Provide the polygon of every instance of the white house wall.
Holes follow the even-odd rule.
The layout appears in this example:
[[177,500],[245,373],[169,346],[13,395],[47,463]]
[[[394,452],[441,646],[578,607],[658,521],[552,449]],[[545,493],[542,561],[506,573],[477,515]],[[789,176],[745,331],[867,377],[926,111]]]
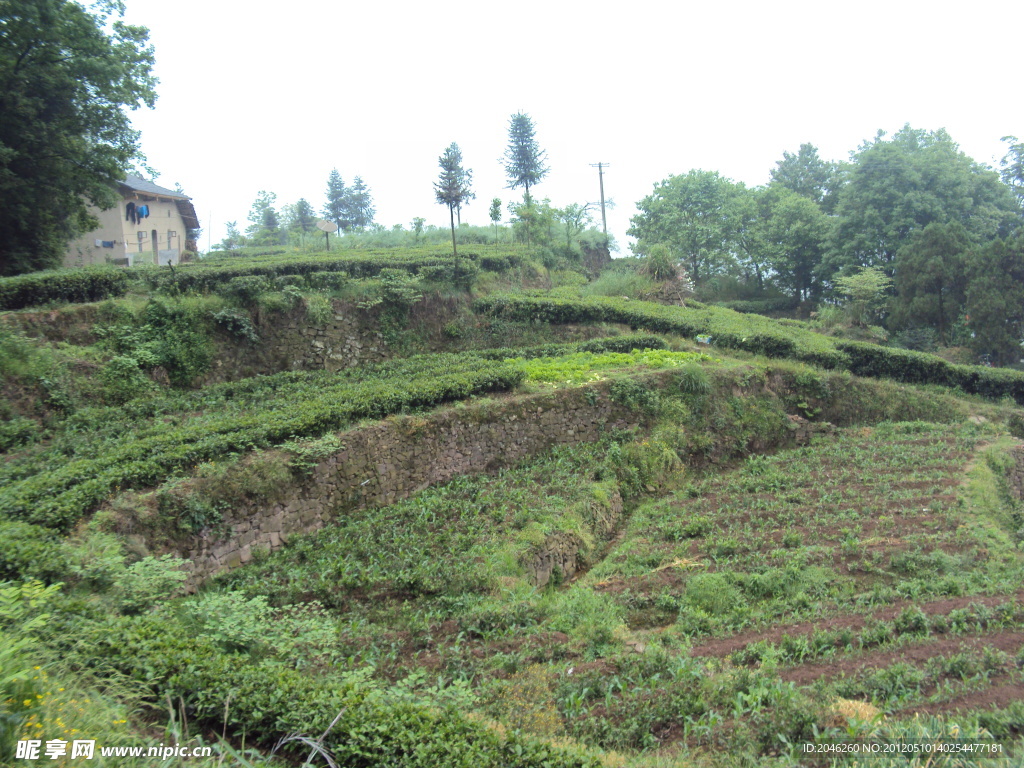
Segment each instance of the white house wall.
[[[178,263],[185,247],[186,227],[174,200],[162,199],[146,200],[144,195],[123,197],[114,208],[103,212],[94,208],[89,211],[100,221],[100,226],[95,230],[71,241],[63,263],[67,267],[101,265],[128,258],[135,264],[155,264]],[[149,216],[135,223],[126,219],[126,207],[129,202],[149,206]],[[113,248],[104,246],[103,242],[114,242]]]

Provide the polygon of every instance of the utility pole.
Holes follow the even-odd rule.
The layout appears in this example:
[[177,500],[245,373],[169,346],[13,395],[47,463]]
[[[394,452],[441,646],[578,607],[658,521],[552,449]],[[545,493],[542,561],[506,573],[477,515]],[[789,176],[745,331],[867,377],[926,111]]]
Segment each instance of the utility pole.
[[603,182],[603,169],[611,164],[600,163],[590,165],[599,169],[600,198],[603,232],[607,243],[608,238],[605,208],[605,202]]

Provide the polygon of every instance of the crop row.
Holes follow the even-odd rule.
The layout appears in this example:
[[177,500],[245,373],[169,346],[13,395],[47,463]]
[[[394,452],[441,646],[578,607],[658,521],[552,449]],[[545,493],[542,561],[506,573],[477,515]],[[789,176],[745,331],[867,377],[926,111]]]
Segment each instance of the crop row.
[[1008,395],[1024,405],[1024,374],[1012,370],[953,364],[930,354],[857,342],[837,340],[755,315],[745,315],[720,307],[677,307],[619,298],[597,297],[574,299],[525,296],[492,296],[476,300],[474,311],[507,319],[567,324],[605,322],[625,323],[636,329],[673,333],[688,337],[709,336],[713,345],[780,358],[792,358],[831,369],[844,369],[861,376],[882,377],[910,383],[933,384],[959,388],[966,392],[996,398]]
[[[524,359],[501,359],[508,350],[492,350],[480,355],[473,353],[426,355],[337,372],[287,372],[212,386],[196,392],[169,393],[159,397],[132,401],[117,408],[84,409],[68,418],[64,432],[45,445],[10,458],[1,471],[0,514],[64,530],[116,489],[152,485],[183,469],[228,454],[276,445],[298,437],[317,437],[361,418],[379,418],[411,408],[427,407],[487,392],[510,390],[529,374]],[[557,371],[567,359],[576,373],[596,367],[664,367],[695,359],[697,355],[653,350],[666,358],[643,360],[642,353],[622,352],[618,349],[642,350],[664,345],[657,337],[629,336],[572,344],[552,345],[518,350],[524,358],[536,360],[545,352]]]
[[277,254],[243,259],[227,257],[208,259],[195,264],[183,265],[174,271],[146,267],[133,272],[153,289],[175,287],[180,290],[210,291],[236,278],[262,277],[271,278],[343,273],[350,278],[375,278],[383,269],[399,269],[435,281],[466,282],[479,268],[503,272],[518,262],[520,257],[514,252],[489,254],[463,253],[457,263],[450,254],[434,251],[383,250],[349,253],[342,255],[298,256]]
[[6,486],[0,493],[0,514],[65,530],[116,489],[150,486],[181,470],[224,455],[277,445],[298,437],[317,437],[361,418],[380,418],[412,408],[427,407],[488,392],[509,390],[521,383],[524,373],[515,365],[464,357],[460,360],[457,370],[399,378],[383,376],[352,382],[340,377],[333,387],[325,378],[317,386],[303,388],[301,395],[287,400],[272,398],[262,406],[254,401],[245,412],[229,412],[187,422],[177,427],[155,424],[144,435],[132,430],[106,442],[103,452],[91,457],[74,459]]
[[125,270],[113,268],[90,268],[86,269],[45,271],[12,277],[0,278],[0,310],[16,310],[56,301],[67,302],[91,302],[124,295],[131,281]]
[[514,249],[489,252],[463,252],[457,265],[450,254],[440,253],[435,249],[376,250],[314,256],[290,254],[279,250],[243,258],[223,256],[183,265],[175,269],[141,266],[129,269],[103,267],[46,271],[0,279],[0,311],[16,310],[53,302],[93,302],[124,295],[133,281],[139,280],[150,288],[208,291],[239,277],[278,277],[341,274],[354,278],[374,277],[383,269],[400,269],[433,281],[466,282],[477,270],[504,271],[521,263],[522,255]]

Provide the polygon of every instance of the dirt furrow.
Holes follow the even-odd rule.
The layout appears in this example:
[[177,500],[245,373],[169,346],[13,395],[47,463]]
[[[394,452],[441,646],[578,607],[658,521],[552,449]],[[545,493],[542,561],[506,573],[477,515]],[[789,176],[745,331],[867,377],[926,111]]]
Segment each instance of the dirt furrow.
[[992,709],[1003,709],[1018,701],[1024,700],[1024,683],[1019,682],[989,687],[981,691],[972,692],[945,702],[911,707],[904,710],[900,710],[899,714],[904,715],[917,714],[934,715],[957,711],[972,711]]
[[828,679],[854,676],[870,670],[881,669],[898,662],[907,663],[917,666],[922,665],[932,658],[989,647],[1012,654],[1024,646],[1024,631],[1007,631],[980,635],[948,637],[916,645],[881,649],[852,656],[835,658],[825,662],[804,664],[782,670],[779,675],[783,680],[801,685],[808,685],[822,678]]
[[908,607],[917,606],[927,615],[945,615],[956,609],[965,608],[972,604],[994,607],[1016,600],[1024,600],[1024,589],[1016,594],[996,596],[969,596],[918,603],[910,600],[898,601],[869,615],[849,614],[830,617],[817,622],[804,622],[750,631],[722,638],[709,640],[690,648],[691,656],[710,656],[722,658],[759,641],[777,643],[785,636],[795,637],[811,634],[816,631],[830,631],[844,629],[862,629],[869,619],[884,621],[892,620]]

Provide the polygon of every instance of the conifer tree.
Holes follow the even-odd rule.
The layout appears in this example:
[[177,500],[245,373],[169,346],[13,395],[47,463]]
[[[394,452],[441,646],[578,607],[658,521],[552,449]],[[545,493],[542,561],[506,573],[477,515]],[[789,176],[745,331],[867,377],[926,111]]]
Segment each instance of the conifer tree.
[[439,159],[439,165],[441,169],[438,180],[434,185],[437,202],[445,205],[449,208],[453,248],[454,255],[457,261],[457,249],[455,231],[455,211],[459,206],[473,195],[470,188],[472,177],[472,171],[462,167],[462,154],[457,144],[453,142],[444,152]]
[[339,230],[346,231],[350,229],[348,214],[348,191],[338,170],[334,168],[329,175],[326,198],[326,203],[323,210],[323,215],[326,220],[334,222],[338,226]]
[[350,224],[354,228],[363,229],[372,225],[375,213],[369,188],[360,177],[356,176],[352,186],[348,191],[347,198]]
[[546,153],[540,149],[535,137],[535,129],[531,118],[526,114],[520,112],[511,117],[509,123],[509,144],[505,154],[505,168],[509,181],[508,189],[525,188],[524,203],[530,205],[530,187],[540,182],[549,173],[549,168],[545,165]]

